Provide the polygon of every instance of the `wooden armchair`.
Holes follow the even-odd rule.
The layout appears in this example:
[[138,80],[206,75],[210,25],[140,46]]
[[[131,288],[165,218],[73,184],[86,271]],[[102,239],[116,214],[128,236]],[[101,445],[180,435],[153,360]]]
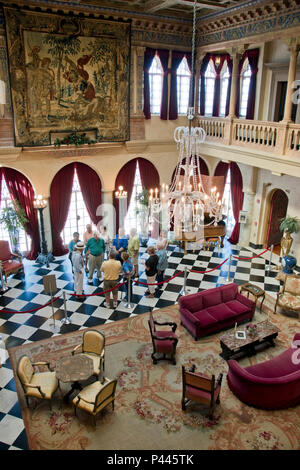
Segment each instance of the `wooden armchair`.
[[[153,317],[152,312],[150,312],[150,316],[148,322],[153,345],[153,352],[151,355],[154,365],[160,360],[170,360],[175,366],[176,362],[175,356],[178,339],[175,333],[177,326],[177,324],[173,322],[168,322],[162,323],[155,321]],[[159,331],[156,329],[156,325],[163,326],[172,326],[172,331],[160,330]],[[162,354],[162,357],[157,357],[157,354]],[[169,357],[165,356],[168,354]]]
[[211,378],[204,374],[195,372],[195,366],[193,366],[191,370],[187,371],[183,365],[182,367],[182,383],[183,387],[182,404],[182,410],[186,411],[186,406],[189,402],[194,401],[205,405],[209,407],[209,419],[213,419],[213,413],[215,405],[220,403],[220,397],[219,399],[223,374],[220,374],[216,382],[213,374]]
[[82,343],[78,345],[73,349],[72,354],[73,355],[78,352],[82,353],[88,357],[93,360],[94,369],[93,374],[97,379],[104,373],[105,353],[105,337],[99,330],[89,329],[83,333]]
[[94,382],[86,387],[73,399],[73,403],[75,408],[75,416],[76,414],[76,409],[79,408],[87,412],[93,416],[93,422],[96,426],[96,415],[109,404],[112,403],[112,407],[114,411],[115,389],[116,391],[117,380],[109,380],[106,377],[102,383],[98,381]]
[[276,313],[277,306],[281,307],[284,311],[291,311],[297,313],[299,317],[300,307],[300,276],[286,275],[284,281],[284,283],[280,291],[277,295],[275,306],[274,313]]
[[8,241],[0,240],[0,267],[7,283],[7,276],[21,271],[24,272],[24,267],[21,256],[17,254],[12,253],[10,250],[9,243]]
[[[51,402],[53,396],[59,386],[59,382],[55,372],[51,371],[50,366],[48,362],[40,362],[32,363],[28,357],[25,355],[19,359],[17,367],[17,374],[22,386],[25,396],[27,405],[29,408],[29,397],[44,399],[49,401],[50,410],[52,409]],[[48,370],[47,372],[35,372],[34,366],[47,366]]]

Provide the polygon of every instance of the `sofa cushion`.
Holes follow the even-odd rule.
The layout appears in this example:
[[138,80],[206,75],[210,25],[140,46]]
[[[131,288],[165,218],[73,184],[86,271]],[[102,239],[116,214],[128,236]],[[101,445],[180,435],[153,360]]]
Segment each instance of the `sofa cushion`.
[[216,324],[216,319],[207,312],[208,311],[204,309],[200,311],[194,313],[195,318],[197,319],[201,327],[207,327]]
[[227,301],[226,306],[229,308],[237,315],[238,315],[245,313],[250,311],[249,307],[248,307],[237,300],[232,300],[228,302]]
[[231,284],[224,286],[221,287],[221,291],[222,301],[225,303],[229,301],[234,300],[238,291],[238,287],[235,283],[231,283]]
[[226,304],[220,303],[222,304],[217,305],[207,308],[207,312],[218,321],[221,322],[228,319],[232,318],[236,316],[235,312],[228,308]]
[[[173,349],[174,343],[174,341],[170,340],[164,340],[154,339],[155,347],[157,352],[166,353],[171,353]],[[159,331],[156,331],[155,334],[156,337],[161,338],[168,337],[177,338],[177,336],[172,331],[168,331],[163,330]]]
[[267,361],[261,363],[246,367],[245,370],[251,374],[258,377],[265,378],[273,378],[286,376],[299,370],[299,364],[295,361],[292,360],[292,356],[295,350],[291,348],[271,359]]
[[179,304],[181,307],[186,309],[192,313],[196,312],[202,309],[203,307],[203,301],[202,294],[200,293],[195,293],[197,294],[193,294],[182,297],[179,300]]
[[205,308],[220,304],[222,302],[221,291],[220,287],[216,288],[213,288],[206,291],[202,294],[203,298],[203,308]]

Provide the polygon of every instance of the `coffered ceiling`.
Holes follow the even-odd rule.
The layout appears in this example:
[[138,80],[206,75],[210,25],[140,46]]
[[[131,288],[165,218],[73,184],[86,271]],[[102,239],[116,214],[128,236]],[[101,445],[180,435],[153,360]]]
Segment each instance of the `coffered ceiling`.
[[[193,15],[193,10],[194,0],[69,0],[69,2],[45,0],[18,0],[13,3],[31,4],[35,5],[40,4],[44,4],[59,6],[68,6],[69,9],[72,6],[82,9],[89,6],[99,9],[112,10],[118,10],[118,12],[126,11],[127,14],[134,13],[159,16],[165,16],[177,19],[192,19]],[[226,8],[240,4],[245,3],[245,0],[197,0],[197,17],[204,16],[211,13],[218,13],[224,11]],[[12,3],[10,0],[6,3]]]
[[[101,7],[101,6],[137,11],[142,13],[151,14],[167,15],[170,16],[192,17],[193,13],[193,0],[76,0],[76,3],[81,4],[92,4]],[[238,3],[244,3],[239,0],[197,0],[197,16],[201,16],[213,12],[219,12],[230,6],[236,5]]]

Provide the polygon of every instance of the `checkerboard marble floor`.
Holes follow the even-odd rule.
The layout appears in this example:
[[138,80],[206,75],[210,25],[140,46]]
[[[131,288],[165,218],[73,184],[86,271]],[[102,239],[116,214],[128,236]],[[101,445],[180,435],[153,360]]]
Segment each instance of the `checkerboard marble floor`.
[[[184,281],[184,273],[162,285],[156,292],[155,298],[145,298],[146,286],[134,285],[130,309],[121,298],[125,295],[119,291],[117,309],[109,309],[104,306],[104,296],[92,296],[80,301],[73,296],[73,279],[70,262],[67,257],[60,257],[50,264],[49,268],[24,260],[25,275],[16,275],[9,278],[8,289],[0,298],[0,332],[4,349],[0,350],[2,358],[2,368],[0,368],[0,450],[27,449],[28,446],[20,408],[17,398],[16,387],[11,366],[8,357],[7,349],[26,343],[48,338],[55,334],[61,334],[126,318],[147,312],[149,308],[158,309],[174,304],[178,300]],[[228,276],[228,262],[216,270],[206,274],[190,273],[190,269],[201,271],[214,269],[231,254],[233,255],[230,271],[230,279],[240,285],[248,281],[262,288],[270,295],[275,296],[281,285],[275,278],[277,274],[274,263],[268,271],[269,253],[251,260],[236,260],[233,256],[250,257],[263,251],[247,248],[233,247],[227,243],[220,249],[212,247],[198,252],[185,253],[176,246],[169,246],[168,251],[169,266],[165,273],[166,279],[187,268],[187,293],[193,293],[224,284]],[[1,313],[1,311],[29,310],[45,304],[51,299],[45,294],[43,284],[43,275],[54,274],[57,280],[58,293],[67,292],[67,309],[71,324],[65,325],[61,323],[64,313],[62,297],[54,303],[56,323],[59,332],[53,333],[50,319],[52,312],[51,305],[31,314]],[[95,277],[92,286],[88,284],[85,276],[84,287],[85,295],[102,291],[103,283]],[[146,282],[143,262],[147,257],[146,248],[140,248],[140,282]],[[278,257],[273,256],[273,261],[278,264]]]

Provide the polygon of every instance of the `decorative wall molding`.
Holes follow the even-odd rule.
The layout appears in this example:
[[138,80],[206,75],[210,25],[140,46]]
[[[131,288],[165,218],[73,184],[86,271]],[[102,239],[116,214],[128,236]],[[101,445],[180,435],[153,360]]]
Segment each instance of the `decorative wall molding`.
[[199,47],[210,44],[241,40],[245,38],[272,32],[280,31],[300,26],[300,9],[298,4],[298,0],[279,0],[275,3],[270,0],[263,0],[261,1],[250,2],[235,7],[229,8],[224,11],[209,15],[200,18],[197,25],[198,34],[197,43]]

